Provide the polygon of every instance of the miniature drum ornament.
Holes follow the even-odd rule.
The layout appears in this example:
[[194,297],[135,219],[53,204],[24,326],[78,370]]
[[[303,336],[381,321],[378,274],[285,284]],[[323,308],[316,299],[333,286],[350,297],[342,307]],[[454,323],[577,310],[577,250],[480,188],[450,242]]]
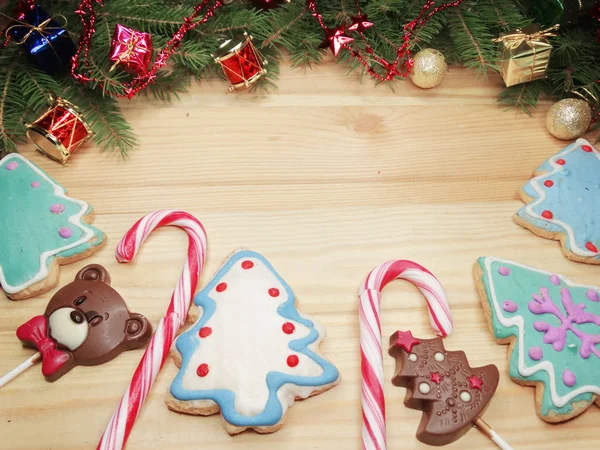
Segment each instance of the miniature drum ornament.
[[257,81],[267,71],[262,67],[268,63],[262,56],[252,43],[252,36],[245,33],[232,39],[226,41],[221,45],[216,53],[212,55],[215,60],[222,68],[226,77],[230,84],[230,91],[247,88]]
[[32,124],[28,124],[27,137],[41,153],[53,160],[66,164],[68,159],[93,133],[76,106],[61,98],[50,95],[51,105],[47,111]]

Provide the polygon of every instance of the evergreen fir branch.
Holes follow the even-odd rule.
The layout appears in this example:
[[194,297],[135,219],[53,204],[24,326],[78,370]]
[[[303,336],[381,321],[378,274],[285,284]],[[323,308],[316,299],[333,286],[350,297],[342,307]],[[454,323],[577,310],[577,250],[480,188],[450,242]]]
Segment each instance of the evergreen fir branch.
[[13,95],[10,88],[12,77],[13,79],[13,69],[9,68],[6,72],[0,74],[0,153],[0,157],[6,153],[15,152],[16,150],[16,144],[10,135],[10,132],[8,128],[9,124],[9,119],[8,115],[10,103],[10,99]]
[[532,111],[536,109],[537,102],[543,90],[542,86],[544,82],[541,80],[509,87],[502,91],[497,102],[508,109],[511,109],[517,107],[521,109],[530,116],[532,115]]
[[479,15],[466,7],[461,6],[452,10],[449,15],[450,35],[463,63],[466,67],[476,69],[478,74],[486,76],[488,70],[498,71],[497,65],[493,63],[497,56],[496,44],[491,40],[495,37],[490,33],[488,28]]

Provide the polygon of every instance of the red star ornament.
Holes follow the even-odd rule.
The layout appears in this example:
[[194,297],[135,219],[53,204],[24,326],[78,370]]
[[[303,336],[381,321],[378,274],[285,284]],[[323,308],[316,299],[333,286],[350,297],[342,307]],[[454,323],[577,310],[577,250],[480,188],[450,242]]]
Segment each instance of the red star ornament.
[[438,372],[434,372],[430,374],[430,377],[431,381],[437,383],[435,384],[440,384],[443,380],[443,376]]
[[320,44],[319,48],[325,48],[330,47],[334,55],[337,56],[343,46],[354,40],[354,39],[350,37],[345,35],[346,28],[343,24],[338,27],[333,29],[328,28],[324,28],[325,36],[325,40]]
[[479,390],[480,391],[481,391],[483,383],[483,380],[479,379],[476,375],[474,375],[467,379],[468,380],[470,384],[470,388]]
[[411,353],[413,346],[418,344],[421,342],[415,338],[410,331],[402,332],[404,331],[397,331],[397,336],[396,345],[402,347],[406,352]]
[[360,15],[357,17],[352,17],[352,24],[348,28],[349,31],[354,31],[362,33],[367,29],[373,26],[372,22],[368,21],[368,15]]

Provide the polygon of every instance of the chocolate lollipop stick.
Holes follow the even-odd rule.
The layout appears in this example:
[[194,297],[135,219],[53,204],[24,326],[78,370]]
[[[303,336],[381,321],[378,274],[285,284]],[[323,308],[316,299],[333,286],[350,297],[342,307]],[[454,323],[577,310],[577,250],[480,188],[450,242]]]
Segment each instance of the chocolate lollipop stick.
[[0,378],[0,388],[1,388],[22,373],[32,366],[41,359],[41,355],[38,351],[36,353],[13,369],[9,372]]
[[503,450],[512,450],[504,440],[480,418],[491,400],[499,381],[499,373],[496,366],[471,367],[464,352],[446,350],[440,337],[432,339],[416,339],[410,331],[398,331],[391,336],[389,353],[396,359],[396,370],[392,381],[394,385],[406,388],[406,396],[404,402],[407,407],[424,411],[416,435],[418,440],[430,445],[440,446],[449,444],[457,440],[475,426],[479,429]]
[[490,425],[481,418],[477,418],[474,422],[474,424],[478,429],[498,446],[502,450],[513,450],[511,446],[498,434],[492,429]]

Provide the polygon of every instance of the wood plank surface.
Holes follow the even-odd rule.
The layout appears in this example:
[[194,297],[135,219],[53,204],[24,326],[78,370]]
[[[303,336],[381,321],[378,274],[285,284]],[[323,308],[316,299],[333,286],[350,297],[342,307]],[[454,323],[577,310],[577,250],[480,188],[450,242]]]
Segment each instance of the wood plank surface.
[[[534,389],[517,386],[507,376],[507,347],[495,344],[488,330],[472,276],[473,263],[482,255],[503,257],[565,275],[580,283],[598,283],[598,267],[574,263],[562,256],[559,244],[537,237],[513,223],[512,216],[521,204],[517,192],[541,162],[566,145],[547,134],[543,121],[548,104],[542,104],[532,118],[515,111],[505,112],[496,105],[501,79],[474,80],[474,73],[453,68],[439,88],[423,92],[408,82],[400,82],[394,90],[346,75],[343,68],[330,62],[311,71],[283,67],[278,91],[268,94],[226,93],[226,85],[219,81],[199,83],[172,105],[139,99],[123,102],[125,114],[141,137],[141,147],[126,160],[90,147],[79,150],[66,168],[44,158],[26,144],[21,152],[69,189],[70,195],[88,201],[96,210],[95,224],[108,234],[108,244],[92,258],[61,268],[61,284],[67,283],[86,262],[102,263],[109,269],[114,285],[132,309],[147,316],[154,325],[162,316],[182,267],[187,240],[181,231],[170,229],[152,235],[133,264],[119,265],[112,254],[120,238],[140,216],[157,208],[179,208],[194,214],[204,223],[209,239],[209,254],[202,280],[205,284],[229,252],[242,246],[263,253],[297,293],[301,310],[320,320],[329,330],[321,350],[341,371],[342,382],[333,390],[293,406],[282,430],[269,436],[248,432],[231,438],[223,429],[219,416],[193,417],[168,411],[163,398],[177,370],[170,358],[162,370],[132,434],[127,449],[359,450],[361,446],[360,366],[357,287],[372,267],[392,258],[414,259],[435,273],[447,291],[455,321],[455,333],[444,342],[449,349],[465,349],[472,365],[497,364],[502,375],[498,391],[484,417],[516,449],[595,449],[600,445],[596,429],[600,412],[594,405],[576,420],[560,425],[546,424],[535,415]],[[37,366],[0,390],[0,450],[94,449],[142,354],[142,350],[127,352],[102,367],[78,367],[54,384],[45,382]],[[407,282],[394,282],[385,291],[382,314],[383,341],[398,328],[411,329],[416,336],[431,337],[423,297]],[[32,353],[19,344],[14,334],[18,325],[43,311],[51,293],[15,303],[0,297],[0,374],[10,370]],[[384,355],[389,449],[426,449],[414,436],[422,413],[403,407],[404,389],[391,386],[393,359]],[[495,445],[473,430],[448,449],[493,449]]]

